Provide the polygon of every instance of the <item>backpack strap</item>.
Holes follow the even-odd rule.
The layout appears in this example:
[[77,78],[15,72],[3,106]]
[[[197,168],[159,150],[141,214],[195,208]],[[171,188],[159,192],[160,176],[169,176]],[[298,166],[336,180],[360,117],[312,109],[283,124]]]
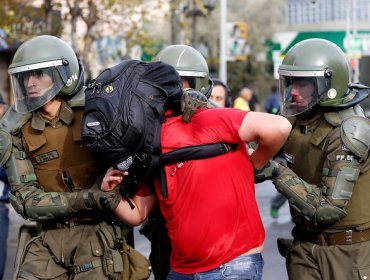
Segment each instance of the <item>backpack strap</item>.
[[166,165],[178,162],[189,160],[193,160],[202,159],[206,158],[213,157],[224,154],[233,150],[234,151],[236,150],[237,144],[232,144],[221,142],[216,143],[206,144],[200,145],[183,147],[166,153],[161,156],[160,161],[160,175],[161,189],[161,193],[164,198],[168,198],[168,192],[164,167]]
[[160,161],[161,166],[164,166],[170,164],[187,160],[191,160],[200,159],[217,156],[228,152],[237,148],[237,144],[232,144],[221,142],[217,142],[219,143],[205,144],[193,146],[188,146],[176,149],[169,152],[165,153],[161,156]]

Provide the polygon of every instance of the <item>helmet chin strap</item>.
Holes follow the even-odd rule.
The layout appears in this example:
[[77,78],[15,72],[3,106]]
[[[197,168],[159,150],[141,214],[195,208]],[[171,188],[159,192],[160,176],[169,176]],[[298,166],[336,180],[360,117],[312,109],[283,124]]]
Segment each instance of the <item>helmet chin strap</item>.
[[208,86],[208,88],[205,93],[204,91],[203,93],[207,98],[210,98],[213,87],[213,83],[212,79],[209,79]]
[[296,117],[299,119],[310,119],[314,118],[317,114],[322,112],[323,110],[324,109],[317,104],[312,107],[308,109],[302,113],[297,115]]

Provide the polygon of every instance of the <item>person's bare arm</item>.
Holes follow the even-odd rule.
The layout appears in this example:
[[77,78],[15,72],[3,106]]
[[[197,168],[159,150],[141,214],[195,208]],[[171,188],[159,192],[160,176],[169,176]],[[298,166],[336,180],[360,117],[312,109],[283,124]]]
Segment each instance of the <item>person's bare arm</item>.
[[239,130],[239,135],[243,141],[247,143],[253,141],[258,142],[258,147],[251,155],[251,159],[253,164],[256,169],[260,169],[264,167],[268,161],[270,159],[278,152],[285,142],[291,130],[291,125],[288,120],[284,117],[277,115],[259,112],[249,112],[245,117]]
[[[146,219],[150,212],[153,208],[156,202],[156,197],[155,192],[151,194],[146,196],[142,196],[136,195],[131,199],[131,203],[135,206],[133,209],[127,200],[123,198],[120,202],[118,206],[113,211],[119,219],[123,221],[127,224],[132,226],[136,226],[142,223]],[[109,168],[103,180],[101,187],[102,191],[109,191],[113,189],[119,185],[124,179],[124,177],[128,175],[128,172],[115,169]]]
[[146,219],[153,208],[156,202],[156,194],[151,195],[143,197],[136,195],[132,198],[131,201],[135,207],[132,210],[126,199],[122,199],[118,207],[113,210],[116,215],[119,219],[123,221],[127,224],[131,226],[136,226],[141,224]]

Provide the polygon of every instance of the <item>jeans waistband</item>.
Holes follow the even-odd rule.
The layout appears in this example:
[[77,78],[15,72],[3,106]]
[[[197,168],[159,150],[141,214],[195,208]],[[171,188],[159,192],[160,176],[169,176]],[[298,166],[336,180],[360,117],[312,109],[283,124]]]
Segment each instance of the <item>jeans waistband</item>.
[[219,266],[218,269],[220,269],[224,267],[225,265],[230,264],[234,262],[237,262],[241,260],[250,260],[251,262],[255,262],[259,261],[263,259],[262,257],[262,253],[254,253],[256,254],[245,255],[241,255]]

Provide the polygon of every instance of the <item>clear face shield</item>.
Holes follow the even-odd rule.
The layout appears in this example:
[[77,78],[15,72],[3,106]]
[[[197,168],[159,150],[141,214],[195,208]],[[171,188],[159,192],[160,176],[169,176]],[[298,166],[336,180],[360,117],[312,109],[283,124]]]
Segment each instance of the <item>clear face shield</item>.
[[213,83],[209,78],[207,73],[202,71],[179,70],[177,70],[182,79],[184,79],[188,81],[191,88],[201,92],[206,95],[207,98],[209,98],[212,90],[213,84]]
[[57,68],[58,62],[46,62],[26,66],[22,66],[9,69],[9,72],[15,100],[15,110],[22,113],[31,112],[41,107],[57,95],[64,86],[64,83]]
[[279,72],[280,80],[281,108],[281,114],[285,116],[292,116],[300,114],[306,111],[311,108],[318,103],[320,98],[321,94],[327,91],[330,87],[330,79],[323,76],[309,76],[308,73],[302,73],[300,77],[299,73],[297,76],[291,76],[292,72],[289,73],[289,75],[284,75],[284,71]]

